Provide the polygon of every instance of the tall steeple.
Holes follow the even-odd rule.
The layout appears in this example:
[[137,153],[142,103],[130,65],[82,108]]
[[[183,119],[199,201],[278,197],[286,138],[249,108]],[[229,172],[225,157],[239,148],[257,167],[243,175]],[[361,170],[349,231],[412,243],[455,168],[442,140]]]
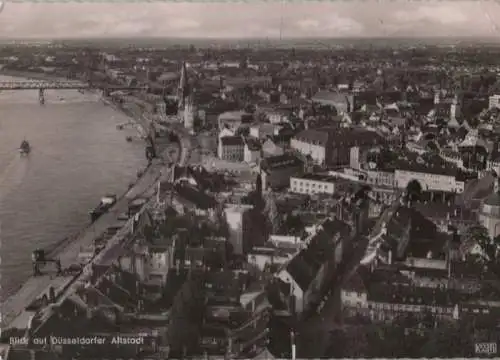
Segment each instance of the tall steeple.
[[192,96],[190,94],[185,100],[183,111],[183,117],[184,127],[189,130],[190,133],[194,133],[194,125],[195,109]]
[[187,66],[186,62],[183,62],[182,64],[179,84],[177,97],[178,95],[178,108],[180,109],[184,109],[185,104],[186,100],[190,93],[188,77],[187,72]]

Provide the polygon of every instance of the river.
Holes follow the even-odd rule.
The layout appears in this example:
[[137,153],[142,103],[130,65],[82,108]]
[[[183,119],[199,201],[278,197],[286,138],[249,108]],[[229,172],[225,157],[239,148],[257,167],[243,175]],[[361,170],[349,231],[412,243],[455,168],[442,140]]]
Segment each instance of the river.
[[[117,125],[128,122],[129,118],[105,105],[93,94],[81,94],[75,90],[48,90],[45,94],[45,106],[38,104],[38,91],[32,90],[18,91],[0,91],[0,260],[1,286],[0,297],[5,298],[31,275],[31,251],[39,247],[47,247],[76,232],[89,222],[88,211],[98,204],[102,196],[108,193],[121,194],[136,177],[137,171],[146,165],[143,143],[131,127],[127,127],[123,130],[117,130]],[[29,156],[21,157],[17,149],[24,138],[31,143],[33,150]],[[126,136],[133,136],[133,141],[127,143]],[[7,76],[0,76],[0,81],[9,80]]]

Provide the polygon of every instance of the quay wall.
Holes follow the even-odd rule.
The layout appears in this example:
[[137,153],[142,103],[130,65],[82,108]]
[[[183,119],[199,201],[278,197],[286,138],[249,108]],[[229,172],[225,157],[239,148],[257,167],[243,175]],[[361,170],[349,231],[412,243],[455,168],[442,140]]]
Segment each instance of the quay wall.
[[[44,249],[50,257],[54,258],[66,251],[69,246],[83,238],[93,224],[88,224],[76,233],[59,241]],[[109,99],[101,97],[101,100],[106,104],[113,107],[114,110],[119,111],[123,113],[131,119],[129,120],[136,125],[136,128],[141,136],[147,133],[150,120],[146,118],[141,114],[135,112],[125,111],[123,107],[113,102]],[[67,80],[64,78],[54,75],[43,73],[34,73],[26,71],[0,70],[0,75],[17,77],[26,79],[43,80]],[[32,280],[31,276],[26,282],[22,283],[8,296],[2,302],[2,317],[7,314],[3,311],[10,312],[3,306],[15,297]],[[133,189],[142,178],[138,177],[131,186],[118,196],[118,202],[124,199]],[[151,166],[149,165],[144,169],[138,169],[144,178],[146,174]],[[137,197],[142,195],[149,190],[147,189],[133,196]],[[26,299],[26,304],[22,304],[25,306],[34,299]],[[34,298],[40,294],[32,294]],[[3,320],[2,328],[6,325]],[[11,318],[13,316],[6,316]]]

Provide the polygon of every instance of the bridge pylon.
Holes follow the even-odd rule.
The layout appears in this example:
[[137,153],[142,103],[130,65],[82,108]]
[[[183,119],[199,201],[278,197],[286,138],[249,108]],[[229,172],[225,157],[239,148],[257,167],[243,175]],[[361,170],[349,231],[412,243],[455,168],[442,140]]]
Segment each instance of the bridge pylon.
[[44,89],[40,88],[42,89],[39,89],[39,101],[40,105],[44,105],[45,101],[44,93]]

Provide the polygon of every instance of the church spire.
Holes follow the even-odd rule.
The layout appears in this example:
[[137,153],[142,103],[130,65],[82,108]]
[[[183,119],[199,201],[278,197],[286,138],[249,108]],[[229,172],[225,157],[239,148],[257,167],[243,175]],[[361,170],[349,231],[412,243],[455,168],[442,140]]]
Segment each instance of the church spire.
[[186,61],[182,63],[181,73],[178,90],[178,105],[179,109],[183,109],[185,105],[186,99],[189,95],[189,83],[187,73],[187,66]]

